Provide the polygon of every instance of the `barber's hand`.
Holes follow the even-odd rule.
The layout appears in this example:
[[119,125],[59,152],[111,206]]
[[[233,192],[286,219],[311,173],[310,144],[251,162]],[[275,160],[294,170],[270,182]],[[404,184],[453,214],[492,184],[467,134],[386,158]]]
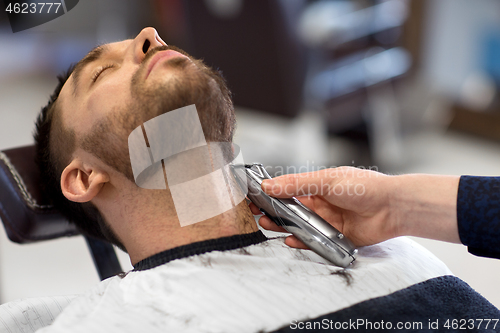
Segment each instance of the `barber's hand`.
[[[374,171],[348,167],[341,167],[307,173],[286,175],[267,180],[262,183],[263,190],[269,195],[279,198],[288,198],[295,196],[306,206],[314,211],[329,223],[341,232],[358,246],[371,245],[397,236],[400,228],[396,219],[392,216],[390,206],[390,184],[386,180],[391,177]],[[283,228],[279,227],[267,217],[263,216],[258,220],[262,227],[269,230],[286,232]],[[287,245],[300,248],[306,248],[305,244],[293,236],[289,236],[286,241]],[[261,214],[256,206],[251,204],[250,208],[254,214]]]
[[[288,198],[295,196],[306,206],[314,211],[358,246],[372,245],[399,236],[407,235],[460,243],[457,224],[456,206],[459,176],[447,176],[414,174],[395,176],[389,176],[374,171],[349,167],[340,167],[307,173],[286,175],[263,181],[262,188],[267,194],[279,198]],[[260,225],[267,230],[286,232],[283,228],[279,227],[264,215],[259,221]],[[293,236],[286,238],[286,244],[292,247],[307,248],[303,243]],[[254,214],[261,214],[256,206],[251,203],[250,208]]]

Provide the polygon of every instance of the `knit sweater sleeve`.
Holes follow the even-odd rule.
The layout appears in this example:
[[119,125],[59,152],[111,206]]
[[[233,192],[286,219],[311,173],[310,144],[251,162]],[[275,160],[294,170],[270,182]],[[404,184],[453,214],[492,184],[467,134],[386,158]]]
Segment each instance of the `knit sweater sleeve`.
[[469,252],[475,255],[500,259],[500,177],[487,177],[463,176],[460,178],[457,201],[457,219],[460,239],[462,243],[468,247]]

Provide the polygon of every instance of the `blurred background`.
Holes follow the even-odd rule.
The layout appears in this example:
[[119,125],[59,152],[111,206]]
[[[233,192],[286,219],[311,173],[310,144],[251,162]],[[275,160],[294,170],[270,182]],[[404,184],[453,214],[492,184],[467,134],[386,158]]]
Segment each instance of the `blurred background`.
[[[269,167],[271,173],[301,172],[342,165],[352,165],[394,174],[409,173],[500,175],[500,2],[496,0],[355,0],[349,1],[269,0],[81,0],[73,10],[51,22],[13,34],[5,11],[0,14],[0,150],[31,144],[34,119],[55,87],[57,74],[81,58],[95,45],[135,37],[143,27],[154,26],[167,43],[177,45],[222,71],[232,89],[237,110],[238,127],[235,140],[241,147],[246,161],[258,161]],[[84,240],[80,236],[37,243],[20,245],[10,242],[2,228],[0,234],[0,303],[24,297],[82,293],[99,281]],[[463,246],[415,239],[444,261],[451,270],[494,304],[500,308],[500,261],[471,256]],[[131,267],[125,254],[119,253],[123,268]]]

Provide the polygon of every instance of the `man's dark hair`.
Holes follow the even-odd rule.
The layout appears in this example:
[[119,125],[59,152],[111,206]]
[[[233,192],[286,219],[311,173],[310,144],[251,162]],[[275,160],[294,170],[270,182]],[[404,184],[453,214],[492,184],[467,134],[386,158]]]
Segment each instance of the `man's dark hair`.
[[110,242],[125,251],[125,247],[109,227],[99,210],[91,203],[78,203],[70,201],[63,195],[60,184],[61,175],[65,167],[70,163],[72,154],[75,150],[76,140],[74,131],[63,126],[61,115],[58,105],[57,100],[63,86],[70,76],[74,69],[73,64],[66,72],[58,76],[58,83],[46,106],[43,107],[37,119],[34,134],[36,149],[35,161],[40,171],[41,177],[41,185],[44,193],[56,208],[71,222],[75,224],[82,234]]

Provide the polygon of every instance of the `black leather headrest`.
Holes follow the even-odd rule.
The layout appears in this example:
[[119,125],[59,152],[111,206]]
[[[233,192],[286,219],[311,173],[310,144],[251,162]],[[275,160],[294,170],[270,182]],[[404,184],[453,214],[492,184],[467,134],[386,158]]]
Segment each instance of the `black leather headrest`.
[[67,221],[50,203],[49,199],[45,197],[40,188],[40,175],[34,161],[35,157],[35,145],[31,145],[2,151],[0,153],[0,217],[10,240],[19,243],[24,243],[75,235],[79,234],[75,226]]

